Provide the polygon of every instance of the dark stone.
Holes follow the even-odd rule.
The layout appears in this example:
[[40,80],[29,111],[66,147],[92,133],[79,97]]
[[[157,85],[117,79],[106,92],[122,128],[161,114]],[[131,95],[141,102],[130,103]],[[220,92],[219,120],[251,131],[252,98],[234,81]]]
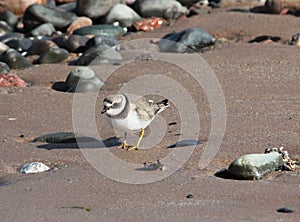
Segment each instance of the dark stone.
[[67,90],[67,92],[72,92],[81,93],[97,91],[99,90],[99,88],[93,81],[87,80],[83,80],[85,81],[81,81],[75,86],[74,86]]
[[0,60],[8,65],[10,69],[20,69],[30,67],[32,66],[32,63],[26,58],[22,56],[19,52],[14,49],[9,49],[0,55]]
[[2,43],[6,43],[11,40],[14,39],[19,39],[24,37],[25,36],[21,33],[15,32],[12,32],[8,33],[4,35],[0,36],[0,40]]
[[9,47],[14,49],[21,53],[25,52],[26,53],[28,51],[32,44],[32,40],[27,38],[20,38],[18,39],[13,39],[7,42],[6,43],[7,47],[8,45]]
[[30,35],[35,37],[40,36],[52,36],[56,31],[55,27],[50,23],[45,23],[43,24],[42,24],[33,29],[30,33]]
[[105,15],[110,9],[112,6],[118,3],[120,3],[120,0],[77,0],[77,4],[76,13],[77,14],[81,16],[85,16],[91,18],[91,19],[95,19]]
[[122,62],[123,58],[122,57],[116,50],[109,46],[105,44],[100,44],[102,45],[97,45],[93,47],[92,47],[86,51],[77,59],[76,64],[79,65],[89,65],[91,64],[96,65],[108,63],[114,63],[118,64]]
[[12,12],[10,11],[5,11],[1,13],[0,14],[0,20],[2,20],[6,22],[10,27],[14,28],[16,25],[18,21],[18,17]]
[[10,69],[6,63],[0,62],[0,74],[9,73],[10,71]]
[[283,208],[278,208],[276,211],[280,213],[292,213],[295,211],[287,207],[281,207]]
[[4,21],[0,21],[0,35],[2,35],[6,34],[10,32],[12,32],[12,28]]
[[74,30],[73,34],[82,35],[104,35],[116,37],[124,35],[125,33],[122,27],[121,26],[117,26],[106,24],[101,24],[99,25],[95,25],[82,27],[75,30]]
[[199,28],[191,28],[180,32],[176,33],[177,32],[168,34],[161,39],[158,44],[159,48],[161,52],[167,52],[184,53],[186,52],[191,53],[196,51],[197,52],[201,50],[203,48],[209,46],[214,45],[216,41],[210,34],[203,30]]
[[116,47],[116,50],[120,50],[121,46],[120,45],[120,42],[116,39],[114,37],[102,35],[98,35],[88,41],[87,41],[86,45],[89,49],[90,48],[97,45],[104,44],[105,44],[111,47],[117,46],[120,46],[118,47]]
[[87,47],[86,45],[89,39],[88,37],[79,35],[71,35],[64,43],[64,48],[65,48],[70,52],[82,53],[83,52],[87,49]]
[[57,6],[57,8],[66,12],[75,12],[77,4],[76,2],[72,2],[63,4]]
[[193,198],[193,195],[191,194],[189,194],[185,197],[189,199]]
[[50,49],[46,51],[42,54],[38,60],[38,63],[43,64],[58,63],[63,61],[68,58],[69,54],[70,53],[66,50],[61,48],[50,48]]
[[51,23],[55,28],[59,30],[67,28],[67,27],[76,17],[77,16],[73,13],[60,11],[54,8],[51,8],[43,5],[37,4],[35,4],[28,7],[25,12],[23,18],[24,25],[26,30],[31,30],[42,24],[47,23]]

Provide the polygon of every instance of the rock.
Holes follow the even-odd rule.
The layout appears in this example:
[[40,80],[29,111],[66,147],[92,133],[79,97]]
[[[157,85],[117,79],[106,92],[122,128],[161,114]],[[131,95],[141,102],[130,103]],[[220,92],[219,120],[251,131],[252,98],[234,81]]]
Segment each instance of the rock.
[[172,20],[176,19],[181,16],[187,14],[188,12],[187,8],[183,7],[178,1],[172,0],[136,0],[131,6],[139,15],[145,18],[152,17],[161,17],[169,21]]
[[17,39],[13,39],[7,42],[6,43],[7,46],[14,49],[23,54],[23,53],[27,54],[27,52],[31,46],[32,44],[32,40],[28,38],[21,38]]
[[300,11],[300,1],[290,0],[268,0],[265,2],[264,9],[265,11],[270,13],[277,14],[285,14],[288,12],[295,13]]
[[10,72],[10,70],[7,64],[2,62],[0,62],[0,74],[6,73]]
[[5,44],[1,42],[0,43],[0,54],[1,54],[7,50],[8,49],[10,48]]
[[32,42],[32,44],[28,51],[28,54],[31,55],[40,55],[44,53],[50,49],[51,48],[59,47],[54,43],[54,42],[50,40],[46,40],[34,39]]
[[98,35],[93,38],[89,40],[88,41],[86,44],[87,47],[90,48],[97,45],[105,44],[109,46],[114,48],[114,49],[118,51],[121,50],[121,43],[116,39],[114,37],[102,35]]
[[47,3],[47,0],[1,0],[0,8],[0,12],[9,11],[19,16],[23,15],[23,14],[28,7],[33,4],[41,4],[43,5]]
[[198,28],[190,28],[183,31],[176,33],[177,32],[168,34],[161,39],[158,43],[159,48],[161,52],[170,52],[183,53],[187,52],[191,53],[196,51],[197,52],[203,48],[211,45],[215,44],[216,40],[208,33],[202,29]]
[[68,39],[64,41],[63,46],[65,48],[70,52],[80,53],[84,52],[87,48],[87,43],[89,40],[89,38],[85,36],[77,35],[71,35]]
[[39,65],[40,64],[44,64],[59,63],[63,61],[68,58],[69,54],[70,53],[66,50],[62,48],[58,48],[54,47],[56,48],[51,48],[41,54],[38,60]]
[[262,179],[266,174],[279,169],[284,165],[283,159],[281,154],[277,152],[269,152],[271,153],[259,154],[250,154],[242,156],[233,161],[230,165],[228,169],[228,172],[238,178],[243,179],[251,180]]
[[0,21],[0,35],[2,35],[6,34],[10,32],[12,32],[12,28],[4,21]]
[[55,29],[59,30],[67,28],[76,17],[77,16],[73,13],[60,11],[49,7],[37,4],[35,4],[27,8],[23,17],[24,28],[27,30],[31,30],[42,24],[47,23],[51,23],[55,28]]
[[123,4],[117,4],[115,5],[114,5],[104,18],[104,19],[103,23],[112,24],[116,23],[117,21],[119,25],[123,27],[129,27],[135,22],[142,19],[134,10],[127,6]]
[[94,72],[93,70],[87,67],[77,67],[70,72],[66,80],[66,84],[67,86],[68,92],[79,92],[96,91],[98,90],[105,84],[103,80],[98,77]]
[[46,165],[40,162],[33,162],[31,163],[26,164],[22,166],[21,165],[20,172],[23,173],[29,174],[32,173],[38,173],[50,170],[50,168]]
[[295,211],[290,208],[286,207],[280,207],[282,208],[278,208],[276,211],[280,213],[292,213]]
[[137,21],[133,24],[133,27],[138,31],[151,31],[155,29],[159,28],[164,25],[168,23],[167,22],[165,19],[156,17],[152,17],[154,18],[148,18]]
[[84,136],[84,135],[72,132],[60,132],[56,133],[53,133],[47,134],[37,137],[32,140],[32,142],[51,143],[75,143],[79,140],[83,142],[86,141],[92,141],[92,138]]
[[73,21],[72,22],[68,28],[66,32],[66,34],[67,34],[71,35],[74,31],[75,30],[79,28],[87,26],[91,26],[93,23],[91,19],[87,17],[79,17],[77,18]]
[[298,34],[293,35],[291,39],[287,42],[289,45],[293,45],[300,46],[300,33],[296,33]]
[[8,65],[10,69],[20,69],[30,67],[32,66],[32,64],[28,59],[24,57],[18,52],[14,49],[8,49],[8,50],[1,54],[0,57],[0,61],[4,62]]
[[8,33],[4,35],[0,36],[0,42],[5,43],[13,39],[19,39],[24,37],[25,36],[21,33],[13,32],[9,32],[11,33]]
[[99,25],[95,25],[83,27],[78,29],[74,30],[73,34],[80,35],[104,35],[116,37],[124,35],[125,33],[124,29],[120,26],[116,26],[107,24],[101,24]]
[[26,87],[26,85],[25,81],[20,78],[16,75],[11,73],[6,73],[4,74],[0,74],[0,87]]
[[56,31],[55,27],[50,23],[46,23],[42,24],[38,26],[32,30],[31,29],[30,35],[34,37],[43,36],[52,36]]
[[108,63],[114,63],[118,64],[122,62],[123,58],[122,57],[116,50],[109,46],[105,44],[100,44],[102,45],[97,45],[93,47],[92,47],[86,51],[77,59],[76,64],[79,65],[84,65],[86,66],[91,64],[96,65]]
[[56,0],[54,1],[58,4],[61,4],[73,2],[76,2],[76,0]]
[[103,16],[109,11],[112,6],[118,3],[120,3],[120,0],[77,0],[77,4],[76,13],[77,14],[81,16],[85,16],[91,18],[91,19],[95,19]]
[[59,4],[61,5],[56,5],[57,8],[63,11],[68,12],[75,12],[77,5],[77,3],[75,2],[69,2],[71,3]]
[[5,11],[1,13],[0,14],[0,20],[2,20],[6,22],[10,27],[14,28],[18,22],[18,18],[13,12],[9,11]]

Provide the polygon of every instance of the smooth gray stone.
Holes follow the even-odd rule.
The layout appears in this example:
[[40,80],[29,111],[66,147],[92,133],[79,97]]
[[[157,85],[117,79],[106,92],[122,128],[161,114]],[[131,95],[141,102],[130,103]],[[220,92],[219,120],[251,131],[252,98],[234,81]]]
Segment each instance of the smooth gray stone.
[[10,69],[6,63],[0,62],[0,74],[9,73],[10,71]]
[[161,39],[158,43],[159,48],[161,52],[169,52],[182,53],[189,52],[187,53],[197,52],[203,48],[211,45],[215,44],[216,40],[208,33],[202,29],[198,28],[190,28],[177,33],[172,33],[168,34]]
[[8,49],[8,50],[1,54],[0,59],[0,60],[8,65],[10,69],[20,69],[30,67],[32,66],[32,63],[26,58],[22,56],[19,52],[14,49],[10,49],[12,48]]
[[169,21],[172,20],[176,19],[180,16],[186,14],[188,12],[187,8],[182,6],[178,1],[172,0],[136,0],[131,6],[139,15],[145,18],[150,17],[160,17],[165,19]]
[[87,47],[90,48],[97,45],[104,44],[109,45],[107,46],[113,47],[118,51],[122,48],[121,45],[121,44],[118,40],[113,37],[104,35],[98,35],[88,41],[86,44]]
[[46,5],[36,4],[34,4],[29,6],[26,10],[24,14],[23,19],[24,26],[26,30],[31,30],[42,24],[46,23],[50,23],[58,30],[66,28],[76,17],[75,13],[65,12],[61,11],[51,7],[47,7]]
[[116,22],[119,22],[119,25],[123,27],[129,27],[134,23],[137,21],[142,19],[135,11],[126,5],[122,4],[115,4],[111,9],[107,14],[108,15],[105,15],[103,23],[110,24],[112,24]]
[[67,49],[70,52],[74,52],[78,53],[86,51],[87,47],[87,43],[89,40],[90,39],[86,36],[78,35],[71,35],[64,43],[63,47]]
[[100,44],[102,45],[97,45],[93,47],[92,47],[85,52],[77,59],[76,64],[79,65],[91,65],[89,64],[97,65],[111,63],[115,63],[120,64],[123,60],[122,56],[114,49],[111,47],[105,44]]
[[85,81],[81,81],[76,85],[67,90],[67,92],[72,92],[81,93],[97,91],[100,89],[97,85],[93,80],[83,80]]
[[52,36],[56,31],[55,27],[50,23],[45,23],[41,25],[40,25],[32,30],[30,33],[31,35],[35,37],[40,36]]
[[57,63],[61,62],[66,59],[68,58],[69,54],[70,53],[66,50],[62,48],[51,48],[41,54],[38,60],[38,63],[41,64],[46,64]]
[[2,20],[6,22],[10,27],[14,28],[16,25],[18,21],[18,17],[12,12],[10,11],[5,11],[1,13],[0,14],[0,20]]
[[242,179],[253,180],[262,179],[266,174],[279,169],[284,165],[283,159],[281,154],[277,152],[269,152],[271,153],[261,154],[250,154],[242,156],[233,161],[230,165],[228,169],[228,172],[238,178]]
[[5,43],[13,39],[19,39],[24,37],[25,36],[21,33],[15,32],[10,32],[4,35],[0,36],[0,41],[3,43]]
[[125,34],[125,33],[124,29],[120,26],[116,26],[108,24],[101,24],[99,25],[95,25],[82,27],[75,30],[74,30],[73,34],[80,35],[96,35],[94,36],[101,35],[105,35],[115,37],[121,36]]
[[67,87],[69,88],[73,87],[73,86],[78,84],[79,80],[82,79],[86,80],[94,78],[96,76],[95,72],[91,69],[87,67],[77,67],[71,71],[68,76],[66,80]]

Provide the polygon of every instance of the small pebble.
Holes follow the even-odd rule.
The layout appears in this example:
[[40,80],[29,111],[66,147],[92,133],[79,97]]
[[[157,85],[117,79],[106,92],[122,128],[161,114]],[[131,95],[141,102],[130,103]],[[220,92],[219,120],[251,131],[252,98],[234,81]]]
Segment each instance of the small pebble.
[[189,194],[185,197],[189,199],[193,198],[193,195],[191,194]]
[[280,213],[292,213],[295,211],[287,207],[280,207],[282,208],[278,208],[276,211]]

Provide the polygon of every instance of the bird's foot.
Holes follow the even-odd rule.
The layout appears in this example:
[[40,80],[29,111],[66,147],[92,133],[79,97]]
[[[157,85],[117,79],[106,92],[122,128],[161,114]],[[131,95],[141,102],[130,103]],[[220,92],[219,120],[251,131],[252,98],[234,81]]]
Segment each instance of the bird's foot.
[[129,151],[136,150],[138,150],[138,147],[134,146],[130,146],[126,149]]
[[127,144],[125,140],[124,142],[121,142],[123,143],[119,146],[117,146],[117,148],[122,149],[127,149],[131,146]]

